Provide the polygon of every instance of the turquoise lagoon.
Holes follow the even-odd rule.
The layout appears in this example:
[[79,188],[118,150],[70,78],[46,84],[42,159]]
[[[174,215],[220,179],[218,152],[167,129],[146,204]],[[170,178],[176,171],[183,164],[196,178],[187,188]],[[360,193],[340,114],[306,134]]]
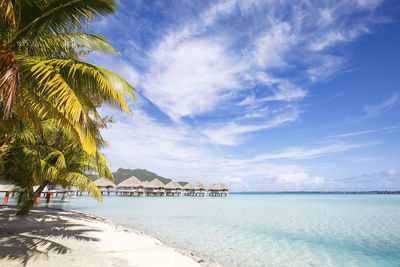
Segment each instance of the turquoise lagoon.
[[348,194],[232,194],[227,197],[134,197],[104,196],[104,202],[100,203],[88,197],[84,196],[64,202],[56,199],[48,206],[86,212],[100,216],[121,225],[139,230],[156,237],[168,245],[190,251],[209,261],[216,261],[226,266],[400,266],[400,195]]

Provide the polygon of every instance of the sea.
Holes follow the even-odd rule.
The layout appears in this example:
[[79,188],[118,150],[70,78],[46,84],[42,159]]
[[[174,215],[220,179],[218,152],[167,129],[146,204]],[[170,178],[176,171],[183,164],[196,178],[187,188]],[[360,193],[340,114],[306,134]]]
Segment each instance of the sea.
[[133,228],[153,236],[168,245],[191,252],[207,261],[214,261],[226,266],[400,266],[400,195],[364,194],[273,193],[257,194],[244,194],[238,193],[223,197],[140,197],[104,196],[101,203],[87,196],[75,197],[65,200],[56,197],[50,204],[41,203],[45,206],[85,212],[105,218],[123,226]]

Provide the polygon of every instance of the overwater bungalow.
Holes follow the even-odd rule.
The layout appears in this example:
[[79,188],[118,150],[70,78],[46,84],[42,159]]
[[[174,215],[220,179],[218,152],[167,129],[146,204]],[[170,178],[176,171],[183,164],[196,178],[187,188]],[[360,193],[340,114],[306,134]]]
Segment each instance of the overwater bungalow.
[[6,193],[4,194],[3,205],[6,205],[8,203],[9,197],[14,197],[14,193],[17,188],[14,185],[10,184],[0,184],[0,192],[2,193]]
[[143,182],[138,179],[137,177],[133,176],[123,181],[117,185],[118,190],[116,194],[118,194],[126,196],[128,195],[133,196],[136,194],[138,195],[136,196],[140,196],[144,194],[144,186]]
[[179,196],[181,194],[183,187],[178,183],[174,181],[172,181],[165,185],[165,192],[166,196],[175,196],[175,195]]
[[164,195],[165,191],[165,184],[164,184],[159,180],[156,178],[151,181],[145,184],[144,187],[146,196],[151,196],[149,195],[155,196],[159,195],[160,196]]
[[117,187],[111,180],[103,178],[101,178],[94,181],[94,182],[97,186],[103,195],[104,192],[107,192],[109,196],[110,194],[110,192],[115,192],[115,190]]
[[208,195],[211,196],[227,196],[227,195],[229,191],[228,187],[222,183],[217,183],[219,184],[212,184],[208,189]]
[[195,184],[194,185],[194,190],[195,188],[194,196],[204,196],[206,192],[207,189],[202,183],[198,182]]
[[194,185],[193,185],[189,183],[187,184],[183,187],[183,192],[184,196],[190,196],[195,193],[195,190]]

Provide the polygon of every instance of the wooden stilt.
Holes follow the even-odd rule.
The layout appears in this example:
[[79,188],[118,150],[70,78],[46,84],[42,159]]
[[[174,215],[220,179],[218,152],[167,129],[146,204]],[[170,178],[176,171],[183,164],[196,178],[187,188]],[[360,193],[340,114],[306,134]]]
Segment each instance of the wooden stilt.
[[3,202],[3,205],[6,205],[8,201],[9,196],[9,192],[6,192]]
[[40,196],[39,196],[37,197],[36,198],[35,203],[35,207],[38,207],[40,199]]

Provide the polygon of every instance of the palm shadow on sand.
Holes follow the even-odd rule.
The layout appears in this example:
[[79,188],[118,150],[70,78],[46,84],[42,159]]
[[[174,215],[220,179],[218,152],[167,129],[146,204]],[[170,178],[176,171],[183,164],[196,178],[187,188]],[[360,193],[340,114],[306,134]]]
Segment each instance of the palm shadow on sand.
[[81,216],[56,210],[48,210],[47,214],[37,213],[32,209],[29,215],[21,216],[15,216],[16,209],[8,207],[0,207],[0,259],[4,259],[19,260],[22,265],[26,266],[30,259],[41,256],[47,256],[50,254],[66,254],[72,251],[71,249],[55,241],[54,239],[72,238],[77,240],[98,241],[98,239],[86,236],[91,232],[98,231],[91,229],[85,225],[71,222],[61,217],[77,218]]

